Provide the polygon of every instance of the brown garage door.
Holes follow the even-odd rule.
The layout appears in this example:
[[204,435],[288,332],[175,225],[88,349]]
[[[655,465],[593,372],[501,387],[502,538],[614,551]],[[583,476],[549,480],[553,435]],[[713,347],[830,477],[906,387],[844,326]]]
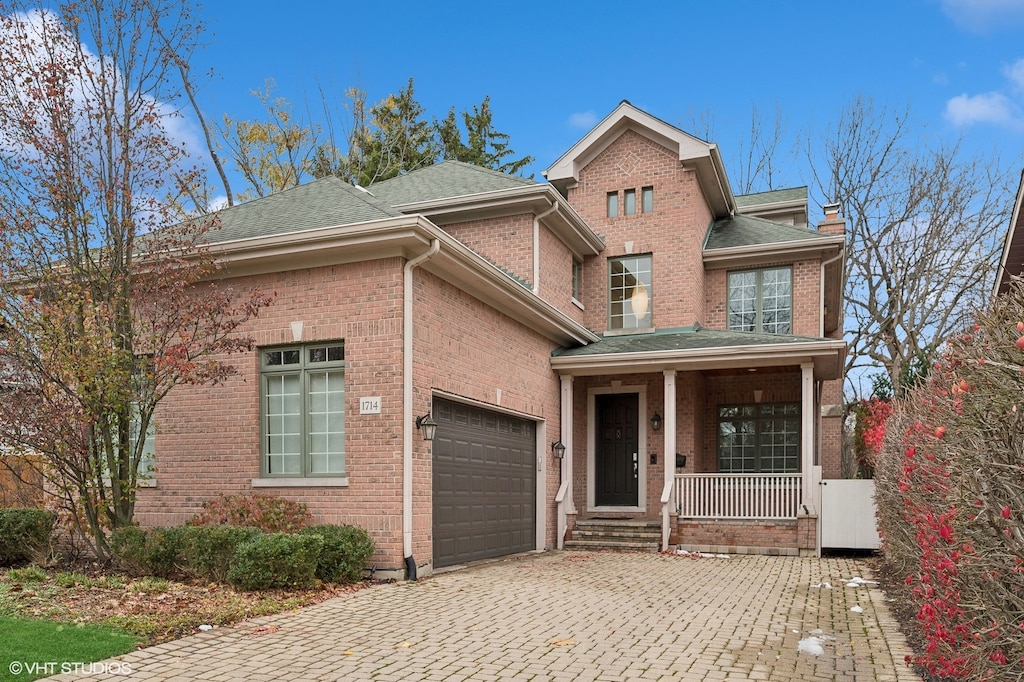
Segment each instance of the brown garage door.
[[433,444],[433,559],[435,568],[535,549],[536,451],[535,422],[441,399],[435,399],[433,415],[438,427]]

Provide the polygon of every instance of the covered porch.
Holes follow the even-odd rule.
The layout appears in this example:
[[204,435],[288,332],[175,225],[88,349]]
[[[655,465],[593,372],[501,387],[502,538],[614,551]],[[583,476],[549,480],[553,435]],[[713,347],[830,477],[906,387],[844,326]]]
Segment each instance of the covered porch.
[[558,441],[566,448],[560,461],[562,481],[556,496],[557,546],[578,538],[578,521],[643,520],[660,528],[659,547],[709,551],[811,553],[817,550],[818,483],[821,479],[822,383],[839,376],[845,347],[840,340],[689,329],[613,338],[553,357],[552,363],[561,376],[562,426]]

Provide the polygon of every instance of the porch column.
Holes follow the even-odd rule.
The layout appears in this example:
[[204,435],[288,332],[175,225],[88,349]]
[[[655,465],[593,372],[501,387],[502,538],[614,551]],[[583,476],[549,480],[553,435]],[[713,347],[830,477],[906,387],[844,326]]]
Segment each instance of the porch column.
[[813,363],[802,363],[801,368],[801,451],[802,495],[803,504],[811,515],[817,513],[814,501],[813,476],[815,444],[814,414],[815,397],[813,373]]
[[675,507],[672,501],[674,497],[675,459],[677,430],[676,383],[677,371],[674,369],[664,370],[664,439],[663,443],[664,451],[663,457],[664,485],[668,492],[667,501],[663,497],[662,522],[662,551],[667,550],[671,533],[671,512]]
[[574,377],[570,375],[560,375],[561,387],[560,439],[566,449],[564,457],[561,462],[561,471],[562,481],[568,482],[566,506],[565,510],[567,514],[576,514],[573,486],[573,459],[574,455],[573,440],[573,383]]

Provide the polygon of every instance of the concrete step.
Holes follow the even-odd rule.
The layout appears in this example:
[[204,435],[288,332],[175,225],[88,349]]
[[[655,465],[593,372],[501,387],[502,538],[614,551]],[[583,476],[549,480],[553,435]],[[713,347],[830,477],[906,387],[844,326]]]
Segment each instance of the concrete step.
[[600,538],[575,538],[564,542],[565,550],[593,550],[634,551],[656,553],[660,551],[660,542],[645,542],[620,539]]
[[571,539],[565,542],[566,549],[585,550],[608,550],[656,552],[660,550],[661,538],[661,522],[642,519],[578,519]]

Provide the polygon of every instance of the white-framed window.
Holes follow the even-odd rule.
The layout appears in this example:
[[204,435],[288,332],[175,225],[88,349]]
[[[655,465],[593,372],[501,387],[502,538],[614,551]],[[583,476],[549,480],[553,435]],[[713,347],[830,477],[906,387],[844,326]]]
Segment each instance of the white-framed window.
[[798,473],[800,463],[800,410],[798,402],[748,405],[724,405],[718,407],[718,473]]
[[652,254],[646,254],[609,259],[609,330],[638,329],[652,328],[653,291],[652,282]]
[[614,192],[608,192],[606,196],[606,216],[610,218],[618,217],[618,191]]
[[792,268],[787,266],[766,269],[732,272],[728,273],[728,329],[735,331],[751,331],[778,334],[792,334]]
[[636,215],[636,189],[626,189],[624,192],[624,212],[626,216]]
[[577,301],[579,301],[581,296],[582,282],[582,262],[573,257],[572,262],[572,298]]
[[333,342],[261,349],[261,386],[262,454],[261,475],[269,477],[307,477],[344,475],[345,469],[345,414],[344,343]]

